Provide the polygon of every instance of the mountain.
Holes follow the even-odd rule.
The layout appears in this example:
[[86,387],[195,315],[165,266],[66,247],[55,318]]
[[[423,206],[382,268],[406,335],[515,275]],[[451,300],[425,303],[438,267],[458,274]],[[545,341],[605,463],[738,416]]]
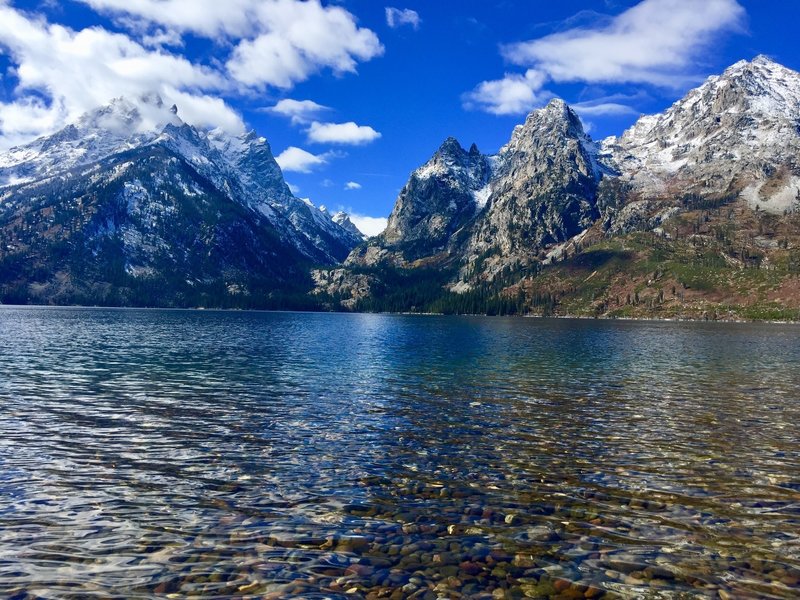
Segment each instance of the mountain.
[[488,182],[491,172],[489,160],[474,145],[467,151],[453,138],[448,138],[427,163],[415,171],[401,191],[381,238],[390,247],[401,247],[407,255],[422,255],[443,249],[457,231],[473,218],[485,205],[488,198]]
[[530,114],[496,155],[481,155],[474,146],[466,152],[454,138],[448,138],[427,163],[412,173],[397,199],[386,232],[355,248],[342,266],[314,272],[317,296],[331,303],[364,310],[422,310],[468,312],[546,312],[616,316],[702,316],[722,312],[729,317],[774,316],[800,318],[800,288],[795,278],[800,262],[800,74],[761,56],[737,63],[693,90],[663,113],[643,117],[619,137],[593,142],[571,107],[557,99]]
[[[603,151],[630,190],[632,199],[645,199],[650,201],[665,200],[667,205],[677,196],[692,194],[720,199],[737,197],[745,199],[751,208],[779,215],[794,208],[799,194],[800,146],[800,80],[797,73],[763,56],[758,56],[752,61],[741,61],[731,66],[721,76],[713,76],[663,113],[642,118],[619,138],[609,138],[603,142]],[[629,207],[628,213],[635,216],[644,205],[640,202]]]
[[590,225],[599,215],[596,202],[598,184],[607,169],[598,162],[598,147],[584,131],[580,119],[563,101],[555,99],[543,108],[532,112],[523,124],[514,129],[510,142],[494,156],[482,155],[474,144],[466,151],[455,138],[448,138],[427,162],[413,173],[399,195],[384,232],[355,250],[344,263],[349,268],[388,266],[403,268],[421,265],[460,272],[449,287],[462,290],[472,288],[476,279],[489,277],[511,264],[528,263],[546,246],[568,240]]
[[384,233],[367,239],[344,213],[333,214],[291,194],[266,140],[252,132],[237,136],[194,128],[156,97],[116,100],[85,115],[58,132],[0,155],[0,302],[76,303],[177,306],[327,307],[331,309],[544,314],[627,317],[800,319],[800,74],[761,56],[737,63],[709,79],[660,114],[644,116],[620,136],[592,141],[575,112],[558,98],[531,113],[496,154],[488,155],[448,137],[401,189]]
[[478,256],[496,256],[500,259],[492,261],[496,266],[510,260],[525,261],[530,255],[547,246],[565,241],[588,227],[598,216],[596,204],[597,187],[604,171],[596,159],[597,150],[578,117],[562,100],[554,99],[545,107],[530,113],[524,124],[515,128],[510,141],[491,161],[496,165],[489,186],[487,209],[476,222],[472,236],[466,248],[468,262],[474,262]]
[[[364,233],[360,231],[356,225],[352,221],[347,213],[342,211],[339,211],[332,215],[331,220],[338,225],[355,236],[362,241],[367,237]],[[321,210],[325,209],[321,206]]]
[[180,120],[177,107],[167,109],[156,96],[132,101],[121,98],[86,114],[60,131],[0,155],[0,300],[17,301],[176,305],[274,305],[268,298],[288,293],[303,295],[311,265],[332,265],[342,260],[363,237],[333,221],[327,213],[292,195],[265,139],[252,132],[234,137],[218,130],[204,132]]

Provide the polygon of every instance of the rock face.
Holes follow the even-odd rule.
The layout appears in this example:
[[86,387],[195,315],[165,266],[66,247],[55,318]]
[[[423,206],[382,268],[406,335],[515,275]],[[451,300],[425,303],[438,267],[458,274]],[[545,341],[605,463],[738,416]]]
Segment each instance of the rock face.
[[[621,136],[596,143],[586,134],[577,115],[561,99],[531,113],[496,155],[486,155],[449,137],[425,164],[413,172],[398,197],[384,233],[367,240],[344,213],[334,215],[292,195],[265,139],[252,133],[236,136],[193,128],[155,97],[132,102],[120,99],[87,114],[59,132],[0,155],[0,301],[248,305],[241,298],[268,298],[287,293],[302,295],[313,285],[319,300],[331,305],[379,310],[436,309],[442,297],[462,311],[481,311],[492,294],[499,310],[509,307],[509,295],[553,310],[558,301],[558,282],[525,296],[525,287],[547,267],[568,280],[574,271],[557,265],[577,256],[576,269],[593,268],[581,279],[569,280],[570,294],[592,279],[588,299],[608,311],[612,298],[599,299],[598,268],[612,262],[605,286],[637,303],[637,289],[663,279],[663,273],[628,273],[629,289],[610,281],[633,260],[642,260],[646,270],[666,256],[677,257],[671,296],[681,296],[677,283],[708,285],[697,273],[709,268],[762,268],[794,274],[800,259],[800,74],[763,57],[737,63],[698,87],[661,114],[643,117]],[[626,246],[625,236],[647,233],[649,241]],[[651,299],[652,306],[665,301],[663,289]],[[383,304],[370,301],[380,294],[393,297]],[[739,289],[731,284],[715,301]],[[651,257],[642,248],[652,247],[664,243]],[[594,243],[597,253],[580,258]]]
[[334,265],[343,259],[362,237],[334,222],[327,213],[292,195],[265,139],[252,133],[232,137],[220,131],[203,132],[181,121],[174,110],[167,110],[157,98],[133,103],[121,98],[84,116],[57,133],[0,155],[0,288],[6,301],[184,304],[215,295],[216,300],[298,288],[308,277],[309,265]]
[[597,217],[596,196],[598,183],[607,170],[597,161],[597,147],[585,133],[577,115],[561,100],[554,100],[545,107],[531,113],[524,124],[516,128],[509,143],[495,156],[482,155],[474,145],[467,151],[453,138],[448,138],[426,164],[414,171],[399,195],[385,232],[367,245],[357,248],[345,262],[351,266],[373,266],[384,263],[401,266],[432,258],[461,266],[463,272],[469,271],[476,260],[494,256],[490,264],[481,262],[484,269],[526,259],[548,245],[565,241],[592,224]]
[[[414,172],[396,200],[386,232],[353,250],[344,267],[378,278],[381,269],[428,267],[447,274],[446,289],[462,293],[520,271],[535,269],[580,251],[585,240],[651,230],[662,236],[664,224],[688,211],[728,204],[782,216],[800,208],[800,75],[761,55],[752,61],[741,61],[689,93],[662,114],[642,117],[623,135],[596,143],[586,134],[577,115],[560,99],[532,112],[496,156],[481,155],[474,146],[468,152],[450,137],[427,163]],[[335,276],[345,287],[354,288],[344,269]]]
[[401,191],[381,239],[388,248],[403,250],[406,259],[410,260],[441,251],[448,245],[455,234],[474,219],[485,206],[489,198],[490,161],[473,145],[468,151],[463,149],[457,140],[451,137],[446,140],[427,163],[412,173],[408,182]]
[[468,248],[474,254],[493,251],[502,256],[526,254],[570,238],[587,228],[597,218],[596,201],[597,184],[604,171],[596,161],[596,147],[584,130],[578,116],[562,100],[553,100],[545,108],[532,112],[523,124],[514,130],[511,140],[493,159],[496,169],[490,185],[489,208],[477,224]]
[[663,113],[642,118],[621,136],[603,141],[603,149],[624,179],[630,182],[634,191],[643,196],[664,197],[692,194],[726,196],[742,194],[751,206],[780,214],[793,207],[800,188],[800,90],[800,75],[762,55],[751,61],[741,61],[731,66],[721,76],[713,76]]
[[352,221],[347,213],[342,211],[339,211],[332,216],[331,220],[345,230],[349,232],[361,240],[365,239],[367,236],[359,230],[357,226]]

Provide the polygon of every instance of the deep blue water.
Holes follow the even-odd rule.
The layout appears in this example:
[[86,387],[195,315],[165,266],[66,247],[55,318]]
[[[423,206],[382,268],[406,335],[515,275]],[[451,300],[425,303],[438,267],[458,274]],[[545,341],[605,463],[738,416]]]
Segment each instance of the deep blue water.
[[49,598],[202,596],[395,598],[640,597],[797,597],[800,584],[800,326],[325,314],[0,307],[0,596]]

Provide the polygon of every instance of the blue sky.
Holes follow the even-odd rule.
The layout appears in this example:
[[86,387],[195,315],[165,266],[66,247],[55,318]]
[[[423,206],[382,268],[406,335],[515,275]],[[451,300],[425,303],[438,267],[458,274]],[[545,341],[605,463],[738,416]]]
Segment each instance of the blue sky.
[[800,52],[795,29],[800,20],[800,2],[781,0],[564,0],[557,2],[522,0],[401,1],[347,0],[324,3],[281,0],[0,0],[0,149],[21,143],[59,128],[85,110],[120,95],[132,96],[154,90],[177,105],[183,119],[205,127],[219,126],[233,132],[252,128],[268,138],[298,196],[361,216],[385,217],[411,171],[425,162],[447,136],[456,136],[465,147],[475,141],[483,152],[497,152],[526,113],[558,95],[577,108],[593,138],[620,133],[641,114],[660,111],[708,76],[737,61],[763,53],[793,69],[800,69]]

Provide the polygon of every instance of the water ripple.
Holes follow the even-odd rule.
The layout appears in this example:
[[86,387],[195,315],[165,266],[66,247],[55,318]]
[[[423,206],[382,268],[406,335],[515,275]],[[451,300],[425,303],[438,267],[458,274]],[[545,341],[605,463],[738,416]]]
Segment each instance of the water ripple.
[[0,595],[21,598],[293,597],[314,598],[418,598],[627,597],[792,598],[800,594],[800,371],[800,328],[763,325],[591,322],[550,320],[29,308],[2,307],[0,315]]

